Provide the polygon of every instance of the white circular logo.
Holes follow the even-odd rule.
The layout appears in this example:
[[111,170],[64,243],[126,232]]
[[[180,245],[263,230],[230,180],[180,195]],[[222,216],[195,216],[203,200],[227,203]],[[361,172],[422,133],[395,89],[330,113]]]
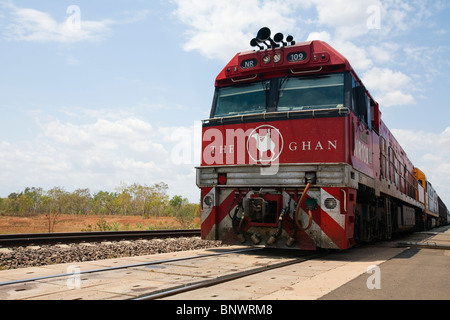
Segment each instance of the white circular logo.
[[284,141],[281,132],[276,128],[272,126],[268,125],[262,125],[253,130],[249,136],[247,143],[247,151],[251,159],[257,162],[268,163],[276,161],[280,156],[283,150],[284,145]]

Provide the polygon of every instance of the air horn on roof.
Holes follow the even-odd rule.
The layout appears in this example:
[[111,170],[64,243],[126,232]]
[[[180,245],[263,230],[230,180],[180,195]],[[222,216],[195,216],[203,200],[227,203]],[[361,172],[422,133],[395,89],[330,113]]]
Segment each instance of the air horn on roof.
[[250,45],[253,47],[257,47],[261,50],[265,50],[262,44],[266,46],[266,49],[274,49],[282,46],[285,47],[289,45],[296,45],[293,36],[289,35],[286,39],[286,43],[284,40],[284,36],[281,32],[276,34],[272,40],[271,35],[271,30],[266,27],[262,27],[259,31],[256,37],[251,40]]

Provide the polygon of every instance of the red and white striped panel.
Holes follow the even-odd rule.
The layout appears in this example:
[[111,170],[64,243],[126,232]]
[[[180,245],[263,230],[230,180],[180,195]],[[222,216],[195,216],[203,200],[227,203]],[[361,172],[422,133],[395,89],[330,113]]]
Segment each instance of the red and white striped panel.
[[[341,200],[340,202],[342,193],[340,188],[321,188],[321,200],[320,204],[321,212],[322,248],[333,248],[342,249],[347,249],[346,222],[346,212],[342,212]],[[324,246],[324,242],[328,243],[328,246]]]
[[[307,198],[314,198],[318,205],[318,209],[313,211],[313,220],[311,228],[305,231],[298,231],[296,244],[299,249],[308,250],[315,250],[317,247],[335,249],[345,249],[349,247],[346,232],[346,212],[340,213],[344,208],[341,203],[341,196],[344,195],[340,188],[323,188],[319,190],[310,190],[307,194]],[[233,213],[235,208],[238,204],[235,193],[238,190],[213,188],[202,188],[203,208],[201,216],[202,228],[202,238],[213,240],[217,237],[222,240],[228,240],[223,237],[233,236],[233,234],[223,233],[224,230],[232,231],[231,219],[227,218],[229,212]],[[303,202],[299,218],[303,226],[309,225],[309,218],[305,204]],[[286,207],[290,197],[285,191],[283,194],[283,206]],[[287,230],[287,234],[291,234],[292,230]],[[220,225],[220,230],[215,230]],[[251,226],[248,231],[252,231]],[[251,192],[246,195],[250,196]]]
[[[233,200],[234,196],[234,190],[230,189],[208,188],[202,188],[202,197],[203,201],[202,205],[201,222],[201,229],[202,239],[209,240],[216,240],[216,234],[218,233],[216,229],[221,221],[226,217],[228,213],[227,211]],[[231,227],[231,220],[230,225]]]

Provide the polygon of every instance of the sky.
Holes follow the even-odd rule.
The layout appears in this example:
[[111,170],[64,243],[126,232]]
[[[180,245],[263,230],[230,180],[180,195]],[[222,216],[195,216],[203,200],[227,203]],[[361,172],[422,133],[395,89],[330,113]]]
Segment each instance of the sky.
[[380,106],[383,120],[403,147],[414,165],[424,171],[442,199],[450,206],[450,111],[447,97],[450,84],[450,3],[445,0],[242,0],[171,0],[167,1],[119,0],[114,1],[98,0],[60,1],[0,0],[0,198],[29,187],[42,187],[45,191],[58,186],[70,192],[80,188],[89,188],[92,193],[104,190],[112,192],[122,185],[165,183],[169,184],[169,195],[179,194],[197,203],[201,194],[195,184],[195,166],[200,163],[201,120],[208,118],[213,96],[215,78],[237,52],[251,50],[249,43],[261,27],[267,26],[275,33],[292,34],[297,42],[316,40],[326,41],[346,57]]

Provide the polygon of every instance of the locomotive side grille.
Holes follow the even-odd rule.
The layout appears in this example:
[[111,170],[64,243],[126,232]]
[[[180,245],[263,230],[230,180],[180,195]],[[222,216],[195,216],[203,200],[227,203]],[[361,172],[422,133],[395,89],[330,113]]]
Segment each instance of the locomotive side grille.
[[335,209],[337,205],[337,200],[334,198],[328,198],[324,200],[324,204],[326,208],[332,210],[330,209]]

